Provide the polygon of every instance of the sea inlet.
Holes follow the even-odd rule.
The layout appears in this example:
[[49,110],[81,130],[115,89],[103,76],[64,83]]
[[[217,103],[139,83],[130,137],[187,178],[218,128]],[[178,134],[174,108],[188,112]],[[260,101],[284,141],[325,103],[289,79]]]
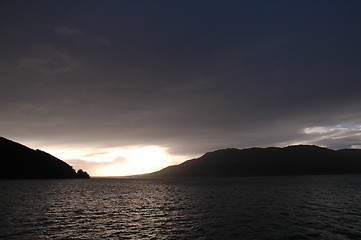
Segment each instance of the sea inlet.
[[283,176],[261,177],[217,178],[152,180],[104,178],[57,180],[0,180],[0,239],[361,239],[361,175],[314,175],[312,176]]

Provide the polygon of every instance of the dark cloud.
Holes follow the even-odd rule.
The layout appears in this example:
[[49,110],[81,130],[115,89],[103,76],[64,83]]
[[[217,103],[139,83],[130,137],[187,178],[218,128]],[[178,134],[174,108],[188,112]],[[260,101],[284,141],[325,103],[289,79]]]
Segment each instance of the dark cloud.
[[66,142],[104,147],[157,145],[168,149],[170,154],[185,155],[200,154],[206,151],[226,147],[268,146],[300,142],[309,142],[336,148],[358,146],[361,139],[357,131],[350,130],[339,138],[333,138],[327,133],[321,133],[323,138],[303,132],[305,128],[334,126],[349,122],[361,125],[360,70],[361,57],[360,1],[320,1],[316,3],[280,1],[229,1],[225,3],[217,1],[105,1],[41,1],[34,3],[24,1],[8,2],[4,1],[0,10],[2,35],[0,42],[0,80],[1,134],[7,137],[27,141],[35,139],[54,144]]
[[78,36],[82,35],[82,32],[76,29],[73,29],[66,26],[58,26],[54,28],[54,31],[58,34],[68,36]]

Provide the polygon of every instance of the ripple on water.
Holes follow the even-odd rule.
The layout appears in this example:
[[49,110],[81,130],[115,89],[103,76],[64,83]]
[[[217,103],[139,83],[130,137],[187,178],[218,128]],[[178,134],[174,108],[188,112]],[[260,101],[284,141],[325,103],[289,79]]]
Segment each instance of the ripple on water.
[[0,225],[0,239],[170,239],[361,239],[359,212],[361,208],[361,175],[349,175],[347,176],[315,176],[275,177],[181,180],[133,180],[111,179],[67,180],[1,181],[0,186],[2,215]]

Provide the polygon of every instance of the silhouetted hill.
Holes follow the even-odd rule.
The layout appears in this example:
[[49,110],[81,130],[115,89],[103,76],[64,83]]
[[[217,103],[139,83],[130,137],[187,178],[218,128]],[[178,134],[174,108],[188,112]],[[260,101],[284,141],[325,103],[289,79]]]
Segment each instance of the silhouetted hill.
[[0,137],[0,162],[1,166],[0,171],[0,179],[24,179],[69,178],[89,178],[89,175],[85,172],[81,170],[76,172],[71,166],[57,158],[47,153],[40,150],[34,150],[25,146],[2,137]]
[[361,150],[349,149],[336,151],[316,146],[301,145],[297,146],[291,146],[283,148],[269,147],[271,148],[252,148],[240,150],[238,149],[225,149],[207,153],[199,158],[190,160],[178,165],[168,167],[161,170],[144,176],[154,178],[205,177],[225,177],[248,176],[277,175],[325,174],[352,174],[361,173]]

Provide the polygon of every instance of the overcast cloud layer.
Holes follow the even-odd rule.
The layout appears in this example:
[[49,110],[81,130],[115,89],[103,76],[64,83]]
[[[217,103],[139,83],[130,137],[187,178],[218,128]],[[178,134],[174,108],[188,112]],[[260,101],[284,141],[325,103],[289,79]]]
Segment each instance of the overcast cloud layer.
[[165,148],[173,155],[199,155],[205,152],[226,147],[277,146],[302,143],[316,144],[337,149],[361,146],[361,1],[167,1],[0,1],[0,135],[23,142],[38,142],[38,146],[64,144],[100,147],[144,146],[153,145]]

